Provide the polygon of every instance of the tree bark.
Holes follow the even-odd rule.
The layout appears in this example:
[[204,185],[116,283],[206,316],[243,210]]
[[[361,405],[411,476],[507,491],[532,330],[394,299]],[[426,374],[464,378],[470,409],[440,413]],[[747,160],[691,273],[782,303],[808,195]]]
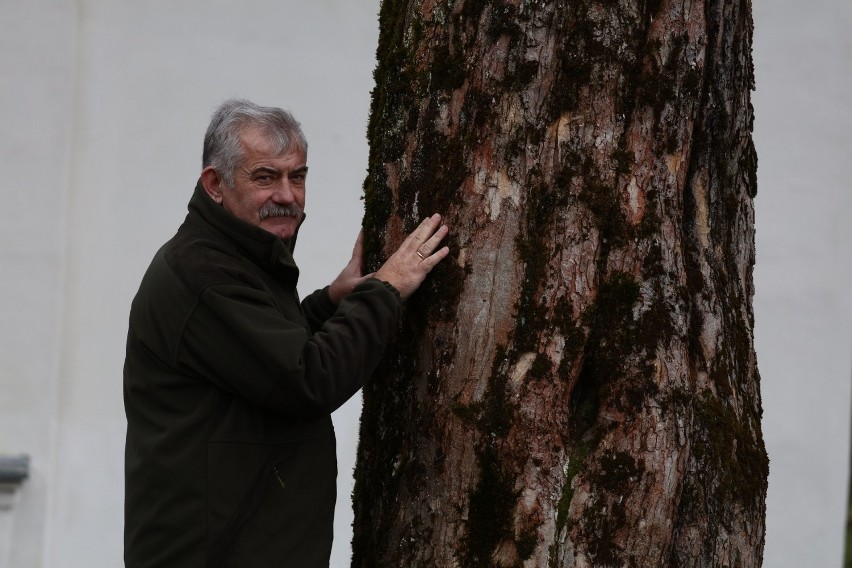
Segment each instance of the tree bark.
[[753,567],[762,564],[768,461],[762,439],[759,382],[752,337],[756,156],[752,141],[751,7],[749,0],[551,1],[521,0],[383,0],[369,133],[371,152],[365,188],[368,263],[375,268],[428,213],[443,212],[452,231],[451,254],[409,302],[398,341],[365,391],[354,500],[353,566],[638,567]]

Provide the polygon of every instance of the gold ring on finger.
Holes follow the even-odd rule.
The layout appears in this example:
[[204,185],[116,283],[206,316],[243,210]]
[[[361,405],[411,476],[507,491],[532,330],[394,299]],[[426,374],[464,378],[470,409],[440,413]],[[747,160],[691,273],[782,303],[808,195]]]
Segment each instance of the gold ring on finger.
[[421,261],[425,260],[425,256],[421,253],[419,249],[415,251],[418,257],[419,257]]

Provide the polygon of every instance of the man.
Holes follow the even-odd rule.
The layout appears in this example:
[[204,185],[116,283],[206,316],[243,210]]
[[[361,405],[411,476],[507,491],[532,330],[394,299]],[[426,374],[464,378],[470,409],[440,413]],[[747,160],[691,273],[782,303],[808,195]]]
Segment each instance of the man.
[[335,441],[330,414],[354,394],[373,371],[397,326],[401,302],[416,290],[430,270],[449,253],[440,243],[448,231],[437,214],[425,220],[375,274],[363,276],[360,234],[349,263],[330,285],[299,302],[296,291],[298,270],[291,253],[304,215],[307,143],[298,123],[286,111],[237,100],[224,103],[214,114],[205,137],[202,170],[184,222],[174,237],[158,251],[143,279],[131,308],[124,375],[125,408],[128,422],[126,448],[125,561],[127,567],[328,567],[336,489]]

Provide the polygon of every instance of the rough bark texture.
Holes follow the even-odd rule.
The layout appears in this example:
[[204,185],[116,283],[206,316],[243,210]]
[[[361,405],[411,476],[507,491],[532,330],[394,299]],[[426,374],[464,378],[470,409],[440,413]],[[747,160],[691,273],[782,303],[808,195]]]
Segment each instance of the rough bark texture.
[[756,159],[752,138],[751,8],[749,0],[667,1],[384,0],[380,17],[381,31],[369,134],[371,154],[365,194],[369,262],[375,267],[425,215],[441,211],[452,229],[452,255],[410,301],[398,343],[365,391],[355,491],[354,567],[524,566],[753,567],[762,563],[768,462],[762,440],[759,384],[752,339],[753,205]]

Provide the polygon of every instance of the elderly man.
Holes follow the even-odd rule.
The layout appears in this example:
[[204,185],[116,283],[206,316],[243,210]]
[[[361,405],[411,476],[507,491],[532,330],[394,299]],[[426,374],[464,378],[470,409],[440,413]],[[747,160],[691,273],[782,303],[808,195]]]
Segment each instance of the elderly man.
[[126,446],[125,560],[127,567],[328,567],[336,491],[335,439],[330,414],[352,396],[370,375],[397,327],[401,304],[450,251],[440,245],[448,230],[437,213],[423,222],[375,274],[362,275],[360,234],[349,263],[331,284],[299,301],[296,290],[298,271],[291,252],[304,215],[307,143],[298,123],[285,111],[238,100],[225,102],[214,114],[204,139],[203,168],[188,207],[189,213],[176,235],[158,251],[143,279],[131,308],[124,375],[125,408],[128,422]]

